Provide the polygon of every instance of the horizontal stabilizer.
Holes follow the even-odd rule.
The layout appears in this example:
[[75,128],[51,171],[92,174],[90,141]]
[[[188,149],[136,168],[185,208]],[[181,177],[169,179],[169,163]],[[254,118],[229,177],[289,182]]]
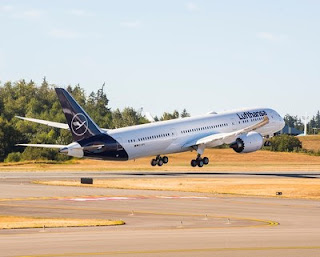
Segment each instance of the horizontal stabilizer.
[[[16,146],[32,147],[47,148],[64,149],[68,149],[68,145],[61,145],[43,144],[16,144]],[[89,151],[98,150],[104,147],[106,145],[101,144],[99,145],[95,145],[79,147],[73,148],[75,149],[79,149]]]
[[32,147],[48,148],[53,148],[60,149],[68,146],[66,145],[60,145],[44,144],[16,144],[16,146]]
[[15,116],[15,117],[23,120],[27,120],[28,121],[37,123],[47,125],[52,127],[64,129],[68,129],[69,131],[69,128],[68,124],[55,122],[43,120],[31,118],[23,117],[19,116]]
[[[55,122],[44,120],[32,118],[23,117],[19,116],[14,116],[17,118],[24,120],[41,124],[57,128],[70,130],[68,124],[64,123]],[[109,129],[101,128],[102,131],[107,132],[111,130],[112,129]]]

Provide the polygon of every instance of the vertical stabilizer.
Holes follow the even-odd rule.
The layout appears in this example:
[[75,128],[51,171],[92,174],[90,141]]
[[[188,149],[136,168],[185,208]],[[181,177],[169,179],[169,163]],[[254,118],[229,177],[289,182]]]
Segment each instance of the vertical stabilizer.
[[102,134],[101,130],[96,124],[83,109],[70,94],[69,92],[62,88],[56,88],[55,90],[59,99],[61,105],[67,121],[69,127],[73,137],[74,141],[78,141],[89,138],[96,135]]

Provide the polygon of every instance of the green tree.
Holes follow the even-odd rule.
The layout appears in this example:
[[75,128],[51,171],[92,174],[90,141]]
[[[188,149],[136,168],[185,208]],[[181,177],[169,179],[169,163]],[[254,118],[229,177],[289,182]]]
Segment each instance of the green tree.
[[276,137],[271,138],[271,149],[272,151],[281,152],[287,152],[298,151],[302,148],[302,144],[300,140],[296,137],[283,134],[285,135],[274,136]]
[[17,151],[17,147],[15,145],[23,140],[23,137],[19,131],[5,119],[0,116],[0,161],[3,161],[5,158],[10,152]]
[[112,116],[113,128],[119,128],[123,127],[123,123],[122,114],[120,110],[120,109],[117,108],[116,110],[112,112]]
[[111,128],[112,126],[112,114],[110,108],[108,107],[109,101],[106,94],[104,90],[105,84],[106,83],[104,83],[101,88],[97,91],[97,93],[93,92],[89,95],[86,106],[86,109],[88,113],[92,118],[100,127],[105,128]]
[[86,98],[84,90],[80,86],[80,84],[78,84],[74,87],[73,88],[70,84],[67,88],[67,90],[83,108],[84,107],[86,106]]
[[190,113],[188,113],[186,109],[183,109],[183,110],[180,116],[182,117],[180,118],[190,117],[191,116]]
[[172,113],[164,112],[161,118],[160,119],[161,121],[175,119],[179,118],[179,116],[180,116],[178,111],[176,110]]
[[118,128],[130,126],[147,123],[149,122],[145,117],[141,115],[141,111],[138,111],[133,108],[129,107],[125,107],[122,112],[118,109],[112,112],[112,116],[113,128]]
[[137,112],[137,111],[130,107],[126,107],[122,112],[122,117],[124,126],[129,126],[138,125],[139,123],[139,116]]
[[11,152],[13,153],[9,153],[5,160],[5,162],[17,162],[21,161],[21,153],[19,152]]
[[285,124],[290,127],[297,128],[295,129],[302,130],[303,132],[304,128],[304,125],[302,121],[300,120],[302,119],[297,117],[299,116],[293,116],[288,114],[287,113],[284,117]]

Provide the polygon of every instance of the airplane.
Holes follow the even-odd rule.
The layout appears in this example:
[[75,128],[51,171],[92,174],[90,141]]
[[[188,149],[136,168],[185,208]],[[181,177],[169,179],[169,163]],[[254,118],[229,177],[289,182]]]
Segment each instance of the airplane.
[[60,102],[68,124],[17,116],[16,117],[21,119],[63,129],[70,129],[74,142],[68,145],[28,144],[18,144],[18,146],[26,146],[59,149],[60,153],[79,158],[90,158],[103,160],[124,161],[151,156],[157,156],[150,161],[152,166],[161,166],[168,163],[168,154],[190,151],[197,151],[197,156],[190,163],[192,167],[202,167],[209,164],[209,157],[202,157],[206,148],[211,148],[225,144],[229,145],[236,153],[250,153],[261,149],[266,139],[272,136],[283,128],[285,124],[283,119],[275,110],[268,108],[254,108],[220,112],[221,113],[211,112],[205,115],[157,122],[114,129],[104,129],[99,127],[76,101],[69,92],[62,88],[54,88]]

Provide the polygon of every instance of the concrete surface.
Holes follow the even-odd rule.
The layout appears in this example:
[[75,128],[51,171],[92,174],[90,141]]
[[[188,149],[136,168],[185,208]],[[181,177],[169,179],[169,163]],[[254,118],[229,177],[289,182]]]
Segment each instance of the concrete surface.
[[0,215],[50,217],[123,219],[127,225],[112,227],[8,230],[0,230],[0,256],[247,256],[320,256],[320,201],[295,200],[276,198],[238,197],[180,192],[129,190],[94,188],[48,186],[29,183],[34,180],[67,179],[80,179],[80,177],[92,177],[96,178],[156,176],[163,177],[210,177],[214,176],[227,177],[250,177],[263,176],[267,178],[280,176],[311,177],[317,179],[320,173],[265,173],[261,175],[257,173],[210,173],[196,174],[192,172],[159,173],[142,171],[138,173],[122,172],[95,173],[57,172],[28,172],[0,173]]

